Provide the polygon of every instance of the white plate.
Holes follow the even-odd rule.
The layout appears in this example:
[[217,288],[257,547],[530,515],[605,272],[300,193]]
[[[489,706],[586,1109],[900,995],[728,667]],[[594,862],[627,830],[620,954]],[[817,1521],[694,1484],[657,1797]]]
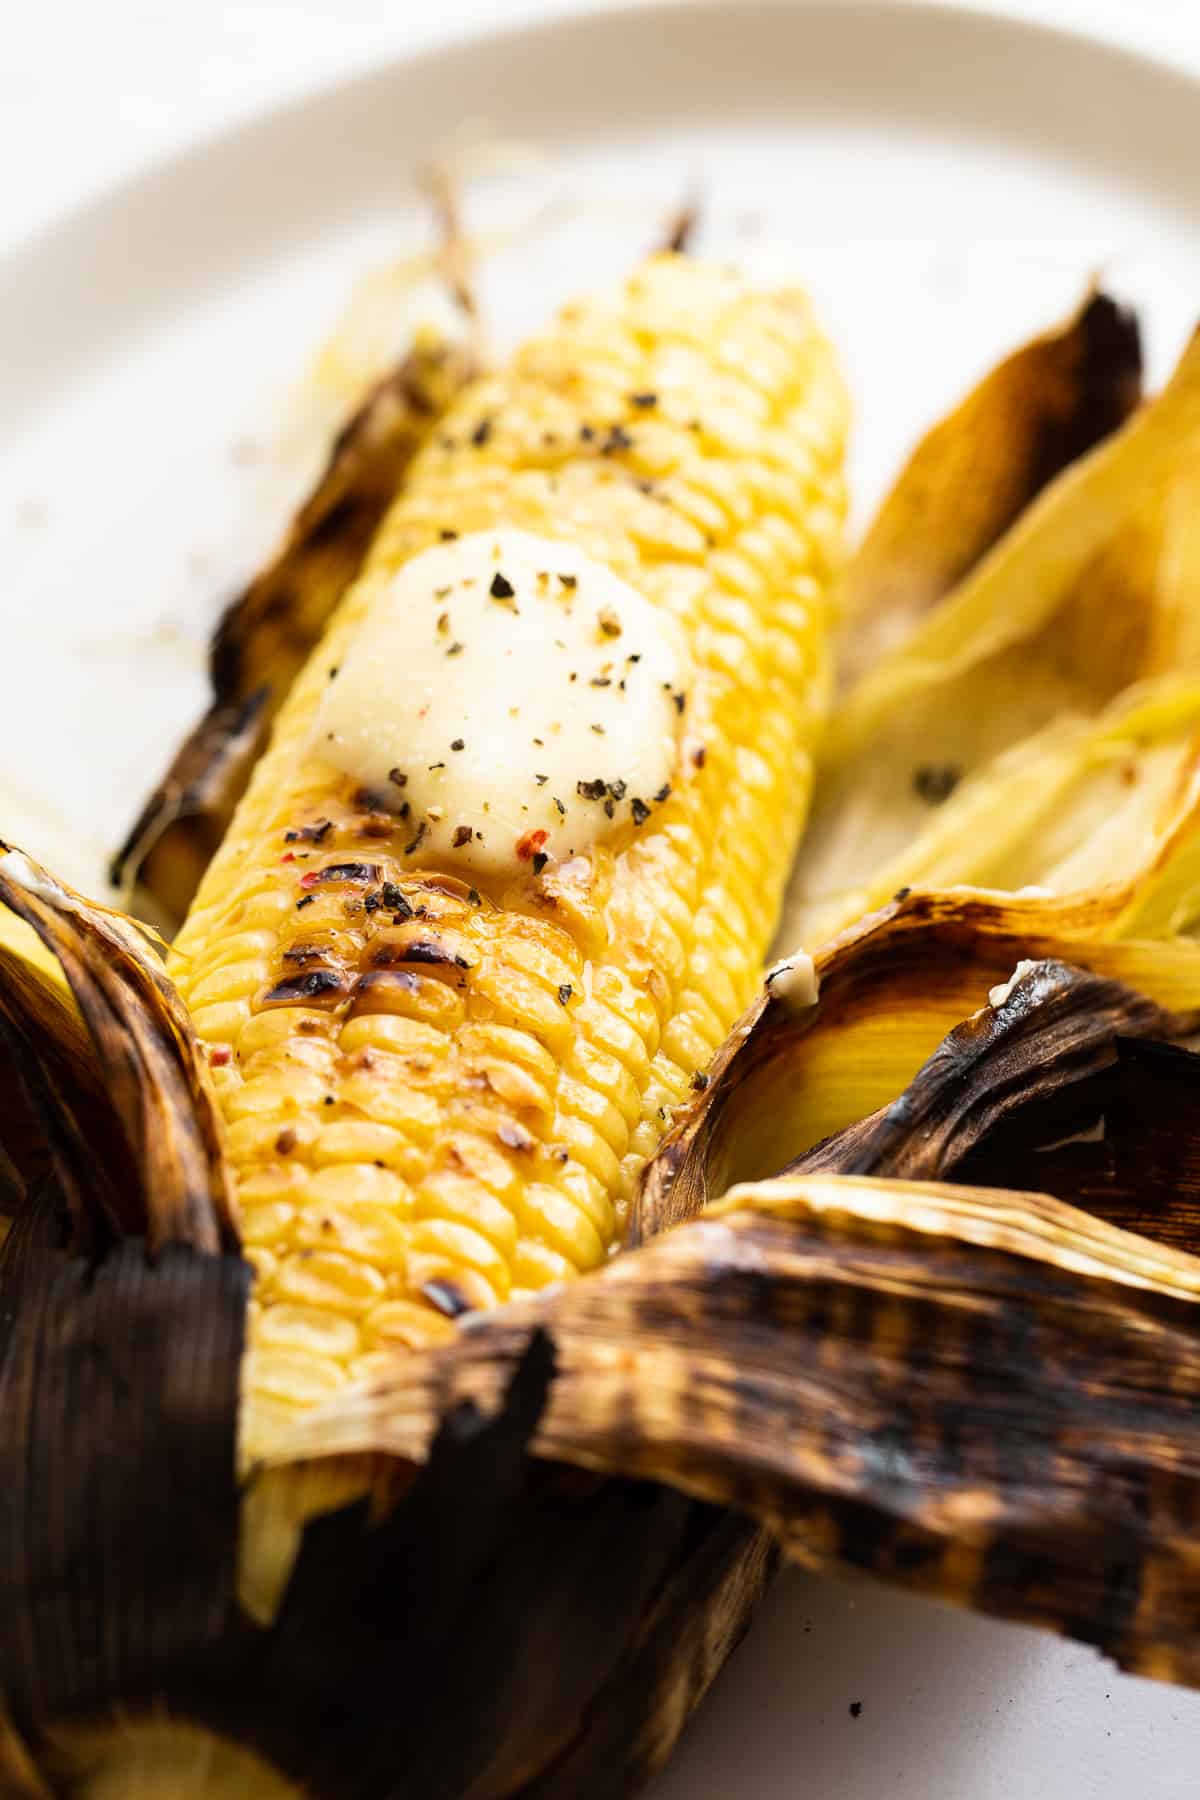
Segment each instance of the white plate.
[[[912,437],[999,351],[1067,306],[1094,270],[1146,308],[1153,373],[1162,374],[1200,302],[1200,193],[1193,170],[1198,87],[1160,67],[1084,41],[984,17],[904,5],[712,3],[572,18],[404,60],[252,122],[116,190],[0,264],[1,569],[5,598],[0,783],[22,789],[0,826],[63,865],[51,820],[60,813],[84,842],[64,872],[94,871],[203,697],[202,649],[216,609],[276,527],[314,452],[287,388],[361,275],[425,241],[428,225],[407,173],[454,133],[535,141],[544,154],[522,170],[485,174],[471,189],[475,222],[507,243],[487,260],[486,293],[501,339],[536,322],[565,292],[619,269],[688,191],[704,194],[705,244],[761,265],[787,262],[806,271],[845,355],[860,410],[855,469],[861,514]],[[1118,1677],[1089,1652],[873,1590],[789,1577],[655,1789],[658,1799],[965,1800],[1179,1800],[1194,1793],[1200,1700]]]

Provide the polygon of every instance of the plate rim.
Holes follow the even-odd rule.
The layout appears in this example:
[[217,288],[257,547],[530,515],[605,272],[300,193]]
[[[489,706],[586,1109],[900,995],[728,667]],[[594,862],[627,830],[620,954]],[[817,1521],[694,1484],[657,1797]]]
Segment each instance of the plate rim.
[[[991,30],[1032,37],[1061,49],[1072,46],[1152,75],[1185,93],[1200,95],[1200,49],[1195,67],[1182,65],[1157,43],[1135,43],[1114,28],[1112,19],[1032,15],[1013,0],[749,0],[626,0],[570,0],[570,11],[551,0],[516,0],[517,11],[502,19],[447,17],[437,35],[404,47],[398,44],[330,75],[302,80],[282,95],[251,102],[222,119],[204,123],[111,176],[0,242],[0,282],[93,214],[121,205],[152,181],[164,180],[233,139],[275,129],[317,104],[437,64],[490,44],[509,55],[526,39],[528,45],[621,21],[712,17],[745,20],[748,14],[860,16],[864,24],[884,15],[942,22],[950,29]],[[1066,0],[1040,0],[1050,10],[1061,9]]]

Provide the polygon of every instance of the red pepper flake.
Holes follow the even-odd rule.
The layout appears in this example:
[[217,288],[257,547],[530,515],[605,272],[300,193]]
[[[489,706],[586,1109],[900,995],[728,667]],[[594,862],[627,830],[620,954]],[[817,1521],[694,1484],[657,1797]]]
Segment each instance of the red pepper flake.
[[694,767],[698,769],[705,767],[707,753],[705,744],[700,744],[695,747],[691,754],[691,759]]
[[275,1148],[278,1154],[285,1156],[290,1154],[296,1147],[298,1139],[296,1131],[290,1127],[285,1127],[277,1136],[275,1143]]
[[542,851],[548,839],[549,834],[544,828],[525,833],[516,842],[515,848],[517,857],[522,860],[528,861],[536,854]]
[[227,1065],[231,1061],[232,1052],[228,1047],[218,1046],[210,1050],[209,1060],[211,1067],[219,1067]]
[[295,853],[289,851],[279,858],[281,863],[293,863],[297,860]]

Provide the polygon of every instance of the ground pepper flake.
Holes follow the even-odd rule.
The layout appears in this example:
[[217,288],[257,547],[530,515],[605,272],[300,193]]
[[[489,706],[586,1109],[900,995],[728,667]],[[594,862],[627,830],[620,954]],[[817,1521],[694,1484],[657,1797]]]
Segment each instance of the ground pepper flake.
[[913,788],[919,798],[932,805],[940,804],[950,797],[962,778],[962,770],[954,765],[920,765],[913,772]]
[[474,832],[470,826],[460,825],[455,829],[452,840],[452,847],[460,848],[470,843]]
[[456,656],[462,652],[464,646],[460,641],[455,641],[446,650],[445,655],[448,657]]
[[548,855],[544,852],[539,851],[534,854],[532,858],[532,866],[534,875],[539,876],[546,866],[549,860]]
[[634,797],[631,801],[631,811],[634,824],[639,827],[650,817],[651,809],[640,797]]
[[290,843],[301,841],[320,845],[333,830],[333,822],[327,818],[314,824],[287,831],[285,835],[285,842]]
[[469,439],[473,446],[482,448],[488,442],[492,431],[492,419],[485,417],[477,424]]
[[572,995],[573,991],[571,984],[564,983],[559,986],[557,992],[559,1002],[565,1007]]
[[500,570],[496,570],[489,587],[489,592],[492,597],[499,600],[505,600],[513,598],[515,594],[515,589],[513,585]]

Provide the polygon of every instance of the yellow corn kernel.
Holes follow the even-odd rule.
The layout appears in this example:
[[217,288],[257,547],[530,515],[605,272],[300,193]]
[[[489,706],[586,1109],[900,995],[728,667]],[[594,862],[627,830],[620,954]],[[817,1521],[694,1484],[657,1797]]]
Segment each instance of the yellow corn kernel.
[[[758,981],[806,805],[815,735],[828,695],[828,591],[841,523],[844,399],[829,350],[797,292],[753,290],[729,272],[666,256],[640,269],[616,294],[580,303],[459,400],[412,467],[354,584],[278,717],[273,737],[179,937],[173,972],[208,1044],[230,1048],[218,1091],[251,1252],[260,1270],[245,1389],[241,1453],[251,1458],[288,1410],[321,1397],[323,1359],[334,1385],[408,1344],[433,1342],[455,1328],[437,1309],[449,1287],[466,1306],[488,1305],[595,1267],[616,1244],[639,1168]],[[511,525],[579,545],[675,617],[688,639],[692,671],[672,789],[629,846],[548,870],[540,887],[480,894],[448,870],[415,869],[405,849],[409,828],[372,808],[310,748],[313,710],[381,581],[443,535]],[[365,881],[301,881],[357,858],[379,884],[400,883],[421,925],[368,898]],[[287,831],[330,819],[332,846],[298,863],[282,861]],[[294,975],[315,957],[337,974],[328,994],[294,1002]],[[405,962],[407,947],[440,937],[446,961]],[[485,415],[488,439],[466,446]]]

